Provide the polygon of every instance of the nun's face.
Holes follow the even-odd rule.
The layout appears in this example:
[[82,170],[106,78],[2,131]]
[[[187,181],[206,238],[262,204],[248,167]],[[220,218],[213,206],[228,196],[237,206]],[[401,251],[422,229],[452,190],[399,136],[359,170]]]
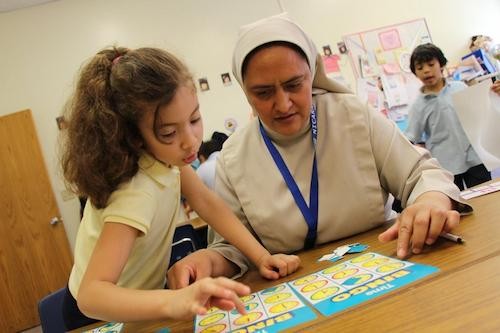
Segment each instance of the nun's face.
[[307,61],[293,49],[285,46],[273,46],[259,51],[250,58],[244,74],[244,87],[247,98],[263,123],[269,128],[283,135],[292,135],[297,133],[307,125],[312,105],[312,77]]

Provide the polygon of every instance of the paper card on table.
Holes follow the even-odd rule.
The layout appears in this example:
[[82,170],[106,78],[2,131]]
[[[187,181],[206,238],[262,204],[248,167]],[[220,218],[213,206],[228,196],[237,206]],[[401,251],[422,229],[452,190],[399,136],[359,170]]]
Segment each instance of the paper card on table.
[[247,313],[241,316],[236,310],[228,311],[224,311],[214,307],[209,310],[207,314],[195,318],[195,333],[208,332],[229,332],[233,331],[242,332],[278,332],[316,318],[317,317],[313,310],[307,306],[288,284],[284,283],[271,287],[241,298],[244,303]]
[[333,255],[330,259],[329,257],[329,261],[334,262],[338,261],[344,257],[342,256]]
[[319,259],[317,260],[320,261],[324,261],[329,260],[333,258],[337,257],[334,253],[331,253],[324,255]]
[[465,190],[460,193],[463,198],[467,200],[476,197],[495,192],[500,190],[500,182],[496,182],[494,183],[489,184],[482,186],[481,186],[474,188]]
[[350,247],[349,245],[346,245],[338,247],[334,250],[334,254],[338,256],[342,256],[347,253],[350,249]]
[[368,248],[370,246],[361,244],[355,244],[357,245],[350,246],[350,248],[348,252],[346,252],[350,254],[354,253],[358,253],[362,252]]
[[436,267],[412,263],[388,257],[375,253],[367,253],[352,259],[289,282],[290,286],[295,290],[321,313],[328,316],[389,292],[429,275],[439,271]]
[[453,103],[462,126],[472,146],[487,168],[490,171],[500,166],[500,133],[499,129],[500,119],[500,97],[494,93],[490,89],[492,83],[490,80],[486,80],[469,87],[452,95]]
[[119,333],[122,331],[124,324],[122,323],[111,322],[106,324],[90,330],[85,331],[82,333]]

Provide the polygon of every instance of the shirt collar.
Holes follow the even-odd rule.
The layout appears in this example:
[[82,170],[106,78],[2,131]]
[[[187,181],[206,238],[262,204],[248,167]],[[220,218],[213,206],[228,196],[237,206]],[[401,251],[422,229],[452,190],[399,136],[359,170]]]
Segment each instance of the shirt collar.
[[420,92],[423,94],[424,98],[434,98],[445,92],[448,88],[450,84],[449,84],[448,80],[445,79],[447,78],[443,78],[444,83],[443,87],[438,93],[432,92],[424,92],[425,86],[423,86],[420,88]]
[[146,174],[161,185],[166,186],[171,182],[172,175],[177,175],[181,172],[177,166],[167,166],[155,158],[147,152],[143,152],[139,159],[139,168]]
[[307,124],[300,130],[296,133],[292,135],[284,135],[277,132],[273,130],[268,127],[262,121],[262,124],[266,132],[271,139],[278,144],[284,144],[286,145],[291,144],[298,141],[305,135],[310,132],[311,127],[310,118],[308,118]]

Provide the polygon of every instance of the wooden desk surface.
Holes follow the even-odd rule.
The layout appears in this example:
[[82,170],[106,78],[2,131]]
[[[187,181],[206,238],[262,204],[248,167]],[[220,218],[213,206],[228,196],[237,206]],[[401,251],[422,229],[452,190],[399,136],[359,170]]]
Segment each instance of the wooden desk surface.
[[208,224],[199,217],[196,217],[187,221],[188,222],[193,225],[194,228],[196,229],[203,228],[208,226]]
[[[290,332],[304,331],[331,332],[333,327],[343,332],[362,331],[423,331],[430,332],[465,331],[491,331],[500,329],[500,191],[470,200],[475,210],[473,215],[463,217],[459,226],[453,232],[462,236],[466,240],[465,244],[460,245],[440,238],[435,244],[425,249],[422,254],[406,258],[412,262],[426,264],[438,267],[439,272],[395,291],[366,302],[335,315],[326,317],[319,314],[317,319],[292,328]],[[378,242],[377,235],[386,228],[382,227],[368,232],[328,244],[300,254],[302,266],[296,273],[277,281],[264,280],[256,271],[251,271],[239,280],[250,285],[254,291],[294,279],[330,266],[332,262],[316,262],[319,257],[341,245],[357,242],[369,245],[369,251],[395,257],[395,242],[384,244]],[[178,321],[167,320],[153,322],[127,323],[123,332],[151,332],[168,326],[172,332],[193,332],[193,321]]]

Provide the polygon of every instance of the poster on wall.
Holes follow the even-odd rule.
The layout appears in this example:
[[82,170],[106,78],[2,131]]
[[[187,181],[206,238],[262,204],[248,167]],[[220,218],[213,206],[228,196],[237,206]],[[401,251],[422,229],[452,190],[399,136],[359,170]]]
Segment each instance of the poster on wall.
[[[351,34],[343,36],[343,40],[347,49],[353,71],[357,80],[363,80],[357,87],[359,96],[364,97],[367,102],[373,106],[380,106],[379,97],[375,95],[373,89],[365,82],[380,82],[380,89],[383,93],[384,105],[381,111],[397,122],[405,121],[409,107],[418,94],[419,84],[410,69],[410,58],[412,50],[420,44],[431,42],[430,33],[424,18],[410,21]],[[360,91],[364,86],[367,91]],[[399,128],[405,128],[404,124]]]
[[351,64],[356,77],[364,77],[362,72],[369,68],[373,68],[371,72],[385,72],[381,66],[391,64],[388,67],[394,71],[394,66],[399,67],[398,71],[409,72],[409,57],[413,49],[417,46],[424,43],[431,42],[430,34],[425,19],[422,18],[410,21],[343,36],[343,39],[351,60]]

